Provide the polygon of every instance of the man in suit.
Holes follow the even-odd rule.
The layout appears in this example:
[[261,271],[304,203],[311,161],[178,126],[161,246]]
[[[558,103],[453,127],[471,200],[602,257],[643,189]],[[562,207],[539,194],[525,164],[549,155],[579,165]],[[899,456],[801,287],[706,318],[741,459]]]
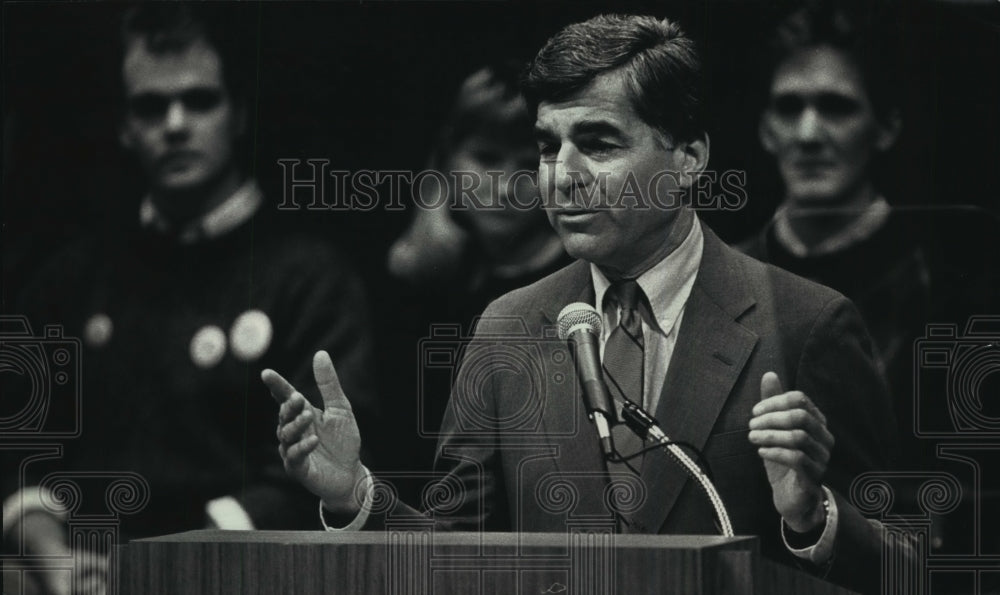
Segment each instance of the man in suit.
[[[539,176],[543,205],[566,250],[579,261],[534,284],[501,297],[487,308],[461,364],[439,442],[437,467],[456,495],[428,511],[444,529],[566,531],[570,518],[612,516],[621,531],[651,533],[715,533],[711,508],[694,483],[663,452],[651,451],[630,466],[604,462],[575,384],[572,362],[560,355],[565,346],[546,338],[564,305],[583,300],[604,313],[600,345],[605,377],[616,402],[632,401],[655,413],[668,437],[694,445],[708,464],[738,534],[757,534],[768,557],[803,566],[855,587],[876,588],[884,533],[880,524],[864,519],[845,497],[856,474],[883,466],[893,420],[883,383],[871,359],[870,341],[854,307],[842,295],[734,252],[675,200],[707,165],[709,144],[699,112],[699,62],[693,44],[674,23],[649,17],[603,16],[561,30],[537,55],[524,77],[525,96],[537,107],[536,132],[541,156]],[[275,371],[261,375],[281,405],[278,435],[286,469],[321,498],[325,509],[355,517],[346,528],[376,525],[377,517],[414,512],[403,505],[372,511],[372,478],[357,457],[361,439],[330,361],[322,352],[314,360],[315,377],[326,402],[325,410],[313,409]],[[628,455],[638,448],[616,434],[619,453]]]

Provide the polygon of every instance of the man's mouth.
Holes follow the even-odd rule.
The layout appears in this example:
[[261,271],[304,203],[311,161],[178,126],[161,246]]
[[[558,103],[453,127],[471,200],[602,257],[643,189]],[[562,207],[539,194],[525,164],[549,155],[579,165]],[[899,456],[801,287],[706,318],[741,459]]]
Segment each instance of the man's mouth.
[[600,210],[594,209],[562,209],[555,212],[555,217],[561,224],[570,226],[586,224],[596,217],[600,215]]
[[794,168],[800,172],[807,173],[813,172],[818,173],[834,168],[836,164],[833,160],[822,158],[801,158],[793,161]]
[[195,151],[186,151],[175,151],[162,156],[158,161],[159,169],[170,170],[186,169],[193,162],[200,158],[200,154]]

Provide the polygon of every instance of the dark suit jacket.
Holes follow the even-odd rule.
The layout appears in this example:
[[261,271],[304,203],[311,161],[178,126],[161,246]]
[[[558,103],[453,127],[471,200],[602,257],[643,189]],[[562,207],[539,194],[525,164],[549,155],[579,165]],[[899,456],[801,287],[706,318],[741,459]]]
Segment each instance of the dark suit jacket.
[[[873,363],[869,338],[854,306],[841,294],[735,252],[705,227],[704,255],[686,308],[656,415],[668,437],[694,445],[707,461],[738,535],[760,535],[764,554],[776,559],[800,565],[785,549],[763,464],[747,437],[752,406],[760,400],[760,378],[768,370],[777,372],[785,389],[804,391],[824,412],[836,442],[825,483],[837,494],[839,525],[830,577],[860,588],[859,577],[877,581],[882,535],[878,525],[868,522],[844,497],[857,473],[883,467],[891,445],[892,416],[884,384]],[[593,428],[586,418],[571,357],[553,329],[560,309],[571,302],[595,302],[588,263],[579,261],[537,282],[499,298],[487,308],[463,357],[439,440],[437,463],[444,487],[426,501],[440,527],[461,530],[565,531],[569,528],[612,522],[609,507],[616,504],[637,532],[673,534],[716,533],[713,513],[703,493],[667,455],[658,451],[645,455],[640,482],[633,476],[608,476]]]

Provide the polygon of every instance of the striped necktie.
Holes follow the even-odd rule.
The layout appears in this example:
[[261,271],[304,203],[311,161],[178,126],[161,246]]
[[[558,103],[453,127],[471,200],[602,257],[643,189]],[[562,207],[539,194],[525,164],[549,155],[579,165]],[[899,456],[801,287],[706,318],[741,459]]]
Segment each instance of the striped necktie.
[[[611,429],[616,448],[622,456],[628,456],[640,450],[643,445],[640,439],[622,422],[621,415],[622,404],[629,401],[642,406],[644,393],[644,343],[640,308],[648,308],[642,289],[634,279],[618,281],[610,286],[604,300],[609,300],[619,308],[619,323],[612,331],[605,345],[603,368],[610,395],[614,399],[619,423]],[[627,464],[609,463],[609,471],[623,471],[630,469],[637,473],[642,464],[642,457],[636,457]]]

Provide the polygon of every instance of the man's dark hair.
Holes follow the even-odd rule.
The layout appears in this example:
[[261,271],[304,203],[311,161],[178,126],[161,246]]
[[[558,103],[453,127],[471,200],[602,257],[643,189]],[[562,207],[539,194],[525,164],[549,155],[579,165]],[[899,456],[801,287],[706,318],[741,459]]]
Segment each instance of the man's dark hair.
[[894,50],[890,28],[886,26],[884,16],[857,7],[853,9],[825,0],[817,0],[794,11],[780,22],[771,41],[771,79],[783,62],[801,51],[824,46],[838,50],[858,69],[877,118],[885,122],[897,105],[894,59]]
[[590,84],[597,76],[614,71],[620,71],[626,84],[635,111],[643,121],[671,138],[690,141],[704,135],[701,62],[693,42],[676,23],[647,16],[623,15],[600,15],[584,22],[569,25],[551,38],[531,62],[522,78],[522,89],[528,101],[536,107],[540,102],[557,102],[569,98]]
[[224,83],[231,98],[239,105],[245,104],[251,95],[251,85],[254,79],[252,68],[255,64],[256,48],[251,44],[256,38],[256,32],[252,28],[252,17],[247,10],[240,9],[230,4],[216,5],[209,3],[155,2],[136,6],[128,10],[123,17],[121,32],[122,59],[133,42],[141,42],[149,52],[160,55],[183,52],[198,41],[204,41],[214,49],[220,58]]

